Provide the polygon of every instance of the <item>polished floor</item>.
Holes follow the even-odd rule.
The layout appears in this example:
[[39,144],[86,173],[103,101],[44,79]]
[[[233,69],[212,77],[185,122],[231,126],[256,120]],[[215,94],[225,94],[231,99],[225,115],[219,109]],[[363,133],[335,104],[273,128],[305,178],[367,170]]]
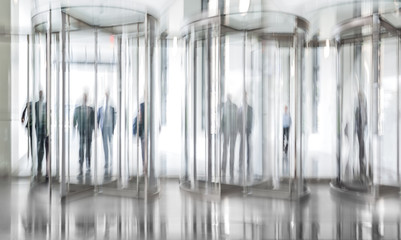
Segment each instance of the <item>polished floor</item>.
[[158,198],[150,199],[137,199],[91,194],[63,202],[58,197],[57,187],[53,190],[51,199],[46,185],[31,186],[29,180],[13,179],[0,182],[0,202],[1,206],[0,225],[0,239],[169,239],[400,239],[401,198],[397,196],[389,197],[373,202],[363,202],[339,198],[331,194],[327,183],[310,184],[312,194],[309,198],[300,202],[284,200],[259,198],[244,195],[237,193],[225,196],[220,200],[204,199],[180,190],[177,179],[161,180],[161,192]]

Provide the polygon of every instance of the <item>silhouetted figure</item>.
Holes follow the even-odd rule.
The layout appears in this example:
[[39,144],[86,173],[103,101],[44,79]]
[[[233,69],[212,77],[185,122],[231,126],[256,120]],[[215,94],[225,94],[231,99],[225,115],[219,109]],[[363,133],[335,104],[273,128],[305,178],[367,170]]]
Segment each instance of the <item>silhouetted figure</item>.
[[31,159],[33,159],[33,155],[32,140],[32,131],[33,133],[32,122],[32,102],[27,102],[23,111],[21,118],[21,123],[27,122],[25,126],[28,132],[28,139],[30,147],[30,149],[28,149],[28,157],[30,151]]
[[137,117],[134,120],[133,129],[133,133],[134,135],[138,134],[139,139],[140,137],[141,147],[142,158],[143,170],[144,174],[148,173],[147,172],[147,164],[145,161],[145,142],[144,123],[145,116],[144,107],[144,102],[143,102],[141,103],[140,104],[140,109],[139,109]]
[[[44,156],[44,152],[46,149],[46,156],[48,156],[48,147],[47,124],[47,105],[43,98],[43,91],[39,91],[39,101],[35,102],[35,128],[37,140],[38,168],[37,167],[38,175],[39,176],[41,176],[43,158]],[[46,172],[46,176],[48,176],[48,169]],[[48,162],[47,165],[48,167]]]
[[286,105],[284,109],[283,120],[283,149],[285,154],[287,155],[288,151],[289,132],[292,122],[290,114],[288,112],[288,108]]
[[359,157],[360,177],[362,182],[366,182],[366,167],[365,148],[364,135],[367,124],[367,104],[365,95],[361,92],[358,95],[358,101],[357,106],[355,110],[355,129],[358,140],[359,146]]
[[221,129],[223,136],[223,148],[222,171],[222,178],[225,179],[226,175],[227,156],[227,152],[228,146],[230,149],[230,177],[232,182],[234,178],[234,153],[237,134],[238,130],[237,123],[237,115],[238,107],[232,102],[230,93],[227,96],[227,101],[222,105],[221,116]]
[[77,127],[79,134],[80,139],[79,142],[79,161],[80,167],[79,172],[79,176],[82,176],[84,157],[85,155],[86,163],[86,168],[88,175],[90,172],[91,152],[91,148],[92,136],[94,129],[94,111],[92,107],[87,106],[87,94],[85,93],[83,97],[83,104],[75,108],[74,112],[73,121],[73,128]]
[[[252,131],[253,117],[253,109],[247,102],[247,96],[245,93],[245,107],[240,107],[238,110],[237,121],[239,129],[240,140],[239,167],[240,171],[243,173],[244,153],[245,150],[246,152],[247,174],[248,178],[250,175],[250,149],[249,138]],[[245,113],[245,126],[243,126],[244,115]],[[243,127],[245,127],[245,132],[243,131]],[[241,179],[243,175],[242,173],[240,177]]]
[[97,117],[98,125],[101,130],[102,134],[103,145],[105,160],[105,167],[104,165],[105,172],[105,176],[109,176],[109,169],[112,174],[112,161],[110,161],[110,157],[112,157],[112,139],[116,123],[115,111],[114,107],[110,105],[109,96],[108,90],[105,94],[105,98],[104,105],[98,109]]

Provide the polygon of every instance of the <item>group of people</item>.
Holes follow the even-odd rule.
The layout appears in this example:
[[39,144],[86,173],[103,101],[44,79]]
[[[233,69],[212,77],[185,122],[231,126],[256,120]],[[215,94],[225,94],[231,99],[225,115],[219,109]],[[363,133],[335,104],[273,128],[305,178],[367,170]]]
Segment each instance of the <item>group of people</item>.
[[[247,103],[245,94],[245,103],[243,107],[238,108],[236,104],[232,102],[231,94],[228,94],[226,102],[222,104],[221,113],[221,119],[220,126],[223,137],[223,146],[222,169],[222,178],[226,179],[227,154],[228,147],[230,150],[229,168],[230,178],[232,182],[234,178],[234,156],[237,134],[240,134],[239,166],[239,169],[243,170],[244,155],[246,149],[247,172],[249,177],[250,170],[250,166],[249,161],[250,157],[249,140],[250,135],[252,130],[253,118],[253,108]],[[241,179],[242,175],[241,173],[239,177]],[[245,131],[243,131],[243,127],[245,127]],[[245,125],[243,124],[245,120]]]
[[[79,179],[83,174],[83,163],[86,162],[86,171],[87,175],[90,175],[91,163],[91,149],[92,137],[95,127],[95,112],[93,107],[88,106],[88,96],[84,92],[82,105],[75,108],[73,116],[73,127],[76,128],[79,134]],[[112,165],[110,158],[112,155],[112,136],[113,136],[116,123],[116,112],[114,107],[110,104],[108,91],[106,91],[103,105],[97,110],[97,123],[102,133],[103,146],[105,161],[104,170],[105,168],[104,178],[110,177],[112,172]]]
[[[39,100],[35,102],[34,109],[31,101],[27,103],[21,117],[21,122],[26,123],[26,127],[28,131],[31,153],[31,158],[33,155],[33,151],[32,140],[33,130],[34,128],[36,133],[37,167],[37,176],[41,178],[42,172],[42,164],[45,151],[46,153],[47,165],[48,167],[48,156],[49,150],[47,122],[47,105],[44,99],[42,89],[39,92]],[[79,136],[79,172],[78,176],[80,179],[83,175],[83,165],[86,161],[86,170],[87,174],[90,174],[91,164],[91,149],[92,137],[95,127],[95,112],[93,107],[88,106],[88,95],[84,92],[82,105],[75,108],[73,116],[73,128],[78,130]],[[110,105],[109,97],[109,93],[107,90],[105,94],[104,104],[97,110],[97,123],[102,133],[103,146],[105,159],[105,177],[110,177],[112,170],[112,165],[110,159],[112,155],[112,138],[116,124],[116,113],[114,107]],[[49,169],[46,170],[46,178],[48,178]]]
[[[239,153],[239,164],[240,174],[238,178],[241,182],[243,178],[243,172],[244,158],[245,156],[247,167],[247,176],[250,176],[250,136],[252,132],[253,118],[253,109],[247,102],[247,95],[245,94],[244,98],[245,100],[243,106],[238,108],[236,104],[232,102],[232,97],[228,93],[226,102],[222,104],[221,111],[221,118],[220,127],[223,139],[222,168],[222,179],[226,181],[226,175],[228,149],[229,149],[229,167],[230,181],[233,182],[234,178],[235,146],[238,133],[240,138]],[[288,153],[289,134],[292,121],[286,105],[285,107],[283,117],[283,149],[284,157],[286,157]]]

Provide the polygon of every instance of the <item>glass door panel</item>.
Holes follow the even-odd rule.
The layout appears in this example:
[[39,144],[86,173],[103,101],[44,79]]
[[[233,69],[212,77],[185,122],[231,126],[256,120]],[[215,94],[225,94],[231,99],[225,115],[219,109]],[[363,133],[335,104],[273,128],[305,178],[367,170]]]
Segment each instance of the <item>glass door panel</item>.
[[398,49],[399,38],[395,37],[390,38],[383,38],[381,41],[381,56],[380,60],[382,89],[381,94],[382,122],[381,124],[382,128],[381,157],[382,161],[378,164],[379,180],[378,184],[382,185],[399,186],[400,181],[399,176],[398,148],[397,147],[399,132],[398,134],[399,121],[398,117],[399,109],[399,92],[398,76],[399,52],[393,50]]
[[362,43],[358,42],[344,45],[341,48],[340,57],[342,61],[342,81],[343,85],[342,92],[342,105],[341,120],[342,124],[341,141],[342,145],[341,164],[341,179],[346,186],[352,189],[363,190],[367,190],[372,182],[371,176],[372,166],[371,156],[369,158],[370,146],[368,133],[371,123],[370,115],[371,116],[370,110],[367,106],[367,103],[371,102],[370,85],[371,83],[372,45],[371,41],[365,41]]

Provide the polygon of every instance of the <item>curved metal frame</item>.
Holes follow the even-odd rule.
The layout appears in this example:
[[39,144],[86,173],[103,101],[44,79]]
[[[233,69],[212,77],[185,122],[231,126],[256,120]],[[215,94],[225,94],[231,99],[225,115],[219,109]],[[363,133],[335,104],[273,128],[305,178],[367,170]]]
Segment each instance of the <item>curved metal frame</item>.
[[[244,54],[246,50],[247,35],[254,35],[261,39],[273,39],[289,41],[297,49],[305,47],[306,43],[300,40],[301,36],[298,31],[299,29],[306,33],[309,28],[309,23],[304,19],[297,16],[278,12],[255,12],[258,14],[267,15],[272,13],[277,14],[283,14],[295,19],[294,25],[290,32],[272,32],[265,26],[254,28],[244,28],[236,29],[224,24],[224,18],[228,16],[238,14],[231,14],[208,17],[204,14],[192,21],[182,28],[182,36],[187,39],[186,47],[187,49],[186,65],[187,78],[192,79],[194,75],[194,69],[195,53],[193,53],[195,39],[204,38],[201,36],[197,36],[197,30],[204,31],[215,26],[219,27],[218,32],[218,49],[222,45],[221,41],[221,37],[234,33],[244,33]],[[290,182],[289,192],[285,193],[281,191],[261,189],[257,189],[244,183],[244,186],[235,186],[222,184],[221,179],[221,159],[219,156],[217,159],[219,165],[218,184],[218,190],[220,195],[226,192],[239,191],[248,192],[256,196],[283,198],[292,200],[299,199],[309,195],[310,191],[308,187],[303,186],[302,166],[302,151],[293,154],[299,155],[300,160],[296,156],[293,171],[295,171],[294,177],[298,180],[298,186],[293,186]],[[296,67],[295,72],[296,95],[293,99],[298,98],[302,99],[302,72],[298,72],[298,67]],[[197,192],[198,189],[194,189],[194,183],[187,186],[188,182],[194,181],[194,176],[190,177],[184,182],[180,182],[180,188],[186,191],[194,192],[202,195],[202,192]],[[294,104],[296,117],[297,121],[301,121],[302,115],[302,108],[302,101],[297,102],[299,103]],[[302,53],[295,50],[295,61],[302,61],[303,57]],[[217,61],[219,74],[218,80],[220,85],[221,57],[219,61]],[[297,139],[298,134],[301,134],[301,128],[295,127],[295,135],[294,139]],[[189,156],[184,155],[185,166],[189,166]],[[216,98],[221,101],[220,91],[218,89]],[[220,119],[220,111],[218,108],[217,113],[217,119]],[[220,147],[217,147],[217,153],[220,157]],[[218,146],[220,146],[220,137],[217,137]],[[244,68],[246,64],[246,55],[244,55]],[[220,136],[220,130],[218,129],[216,135]],[[243,78],[243,84],[245,84],[245,72]],[[220,54],[220,48],[218,51],[216,54]],[[210,194],[205,190],[204,194]],[[187,169],[185,174],[190,173]],[[302,122],[297,122],[296,125],[298,125]],[[239,16],[244,14],[238,13]],[[179,180],[183,179],[182,175]],[[186,98],[185,102],[189,101]]]
[[[381,129],[379,117],[382,114],[380,108],[380,98],[378,94],[381,90],[380,67],[380,50],[379,43],[384,34],[379,27],[384,27],[392,36],[396,36],[398,39],[397,49],[399,47],[400,39],[400,31],[384,19],[382,19],[378,13],[372,15],[348,20],[341,23],[336,26],[333,33],[336,43],[337,53],[336,60],[337,70],[337,106],[336,111],[338,121],[340,121],[337,125],[337,177],[329,184],[333,193],[359,200],[370,201],[374,200],[385,195],[400,194],[400,186],[396,187],[390,186],[385,186],[375,184],[371,178],[372,184],[370,191],[359,191],[356,189],[351,189],[342,183],[341,176],[341,147],[342,109],[342,97],[340,93],[343,87],[342,80],[340,73],[342,71],[341,66],[340,53],[342,45],[349,42],[364,41],[365,36],[372,39],[372,51],[373,57],[372,61],[373,69],[373,83],[375,90],[372,94],[372,108],[375,119],[371,119],[374,133],[377,134],[380,142]],[[364,27],[365,26],[371,26],[373,31],[369,34],[343,39],[341,34],[354,29]],[[400,113],[399,104],[399,75],[398,77],[399,68],[400,54],[398,49],[397,80],[398,87],[397,92],[397,113]],[[399,124],[397,122],[397,146],[399,146]],[[380,143],[376,145],[376,154],[380,153]],[[397,166],[399,167],[399,148],[397,147]],[[380,190],[381,187],[386,187],[387,192],[384,195]],[[372,156],[372,144],[370,141],[370,151]],[[396,172],[399,174],[399,168]]]
[[[137,26],[135,32],[124,34],[126,36],[145,37],[145,60],[146,64],[145,75],[145,89],[156,86],[151,82],[156,81],[152,73],[148,72],[153,70],[148,68],[148,64],[153,64],[154,61],[153,52],[150,48],[155,48],[156,40],[156,35],[151,35],[147,32],[152,30],[149,21],[156,25],[158,22],[156,18],[144,12],[133,9],[109,6],[63,6],[36,12],[32,17],[34,23],[33,28],[33,32],[41,32],[37,27],[46,24],[47,34],[56,33],[61,33],[61,47],[62,55],[61,60],[62,80],[61,78],[63,89],[61,99],[63,106],[66,104],[67,98],[65,90],[67,85],[67,75],[66,77],[67,66],[66,62],[67,50],[66,41],[69,40],[69,33],[66,33],[72,30],[67,28],[67,15],[68,9],[75,8],[99,7],[104,8],[122,9],[137,14],[143,14],[144,21],[134,22],[130,22],[120,25],[100,26],[92,26],[86,22],[78,21],[85,26],[95,29],[95,102],[95,112],[98,108],[97,103],[97,73],[98,51],[97,33],[99,29],[105,29],[118,27],[125,28],[128,26]],[[95,181],[93,187],[86,187],[75,192],[69,192],[69,182],[66,177],[66,153],[65,130],[62,131],[62,143],[61,176],[60,193],[62,198],[70,198],[78,194],[84,193],[88,191],[97,192],[102,192],[108,194],[133,197],[142,197],[146,198],[157,196],[160,191],[157,176],[150,176],[152,181],[157,185],[155,191],[150,193],[146,190],[150,187],[146,176],[144,183],[146,187],[143,194],[138,185],[135,194],[122,188],[109,188],[103,184],[100,190],[96,180],[96,160],[94,161]],[[149,93],[146,89],[144,98],[145,102],[145,132],[145,137],[146,147],[148,144],[148,140],[153,141],[152,132],[147,130],[151,129],[149,121],[156,121],[151,117],[154,111],[153,100],[153,95],[157,93],[151,89]],[[47,18],[35,23],[35,19],[54,11],[60,11],[61,15],[61,29],[53,29],[51,17]],[[121,153],[118,151],[117,170],[118,177],[117,181],[120,182],[121,174]],[[51,69],[50,53],[48,50],[47,57],[46,66],[49,76]],[[48,117],[50,114],[52,105],[49,92],[47,93],[48,110]],[[66,125],[66,119],[65,108],[63,107],[61,118],[62,126]],[[149,163],[148,157],[153,153],[147,152],[148,146],[145,149],[145,162],[148,162],[148,167],[155,162]],[[97,145],[94,141],[94,154],[93,159],[97,159]],[[121,66],[121,46],[118,47],[119,57],[118,61]],[[142,34],[139,34],[139,24],[144,24]],[[121,85],[121,68],[119,68],[118,80]],[[51,77],[47,77],[47,85],[51,84]],[[50,38],[48,38],[47,46],[50,50]],[[96,139],[97,130],[94,130],[94,139]],[[97,129],[97,119],[95,119],[95,129]],[[121,133],[117,141],[121,143]],[[52,140],[49,134],[49,142]],[[118,33],[114,33],[118,38]],[[122,41],[118,39],[118,44]],[[117,110],[121,112],[122,108]],[[51,120],[47,122],[50,125]],[[121,103],[117,104],[121,107]],[[121,123],[117,125],[121,127]],[[94,117],[97,118],[97,113]],[[150,78],[155,80],[148,80]],[[121,101],[120,95],[119,100]]]

